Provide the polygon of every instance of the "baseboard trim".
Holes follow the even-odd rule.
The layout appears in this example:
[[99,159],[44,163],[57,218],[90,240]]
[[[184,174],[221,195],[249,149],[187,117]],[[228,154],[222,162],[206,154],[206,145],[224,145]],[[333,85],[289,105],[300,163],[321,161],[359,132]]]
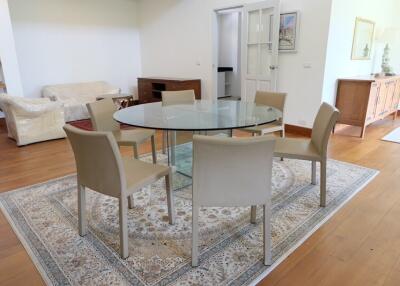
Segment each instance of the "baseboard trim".
[[286,124],[285,127],[285,131],[289,133],[290,133],[307,137],[311,137],[312,129],[304,127],[294,125]]

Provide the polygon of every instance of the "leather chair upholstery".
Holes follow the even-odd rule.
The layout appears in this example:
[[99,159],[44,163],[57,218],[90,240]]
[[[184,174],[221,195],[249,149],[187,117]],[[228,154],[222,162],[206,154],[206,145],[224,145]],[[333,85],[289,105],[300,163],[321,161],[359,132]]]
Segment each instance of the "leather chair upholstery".
[[277,140],[275,150],[275,156],[280,157],[312,161],[312,176],[311,180],[313,185],[317,184],[316,173],[316,162],[320,162],[321,167],[320,176],[320,207],[326,207],[326,182],[327,160],[327,148],[331,132],[339,117],[339,110],[332,106],[326,103],[323,103],[320,108],[314,122],[313,126],[311,139],[279,138]]
[[120,241],[120,254],[123,259],[127,258],[129,254],[128,245],[128,231],[127,220],[128,198],[145,186],[155,182],[161,178],[165,177],[167,195],[167,200],[169,219],[170,224],[174,224],[174,205],[171,184],[172,175],[170,167],[147,163],[131,158],[122,158],[120,154],[117,142],[111,132],[93,132],[81,130],[70,125],[65,125],[64,129],[68,135],[75,157],[77,172],[78,198],[79,234],[84,237],[88,231],[85,207],[86,195],[85,189],[88,188],[99,193],[119,199]]
[[256,223],[256,205],[263,205],[264,213],[263,225],[264,247],[264,265],[271,265],[271,184],[273,157],[275,139],[268,136],[263,136],[248,138],[231,138],[211,136],[203,136],[195,135],[193,141],[193,170],[192,241],[192,266],[198,266],[198,231],[199,209],[203,207],[242,207],[251,206],[251,222]]
[[263,135],[275,132],[280,131],[282,139],[285,135],[285,125],[283,117],[287,95],[286,93],[278,93],[261,91],[257,91],[255,98],[255,103],[258,105],[264,105],[274,107],[282,112],[282,118],[275,122],[268,124],[242,129],[242,131],[250,132],[254,135]]

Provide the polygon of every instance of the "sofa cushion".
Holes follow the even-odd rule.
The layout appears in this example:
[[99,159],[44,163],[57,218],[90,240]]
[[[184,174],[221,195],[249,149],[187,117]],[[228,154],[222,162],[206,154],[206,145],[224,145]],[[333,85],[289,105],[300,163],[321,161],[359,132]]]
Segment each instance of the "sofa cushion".
[[120,89],[112,86],[103,81],[98,81],[96,82],[77,83],[69,84],[51,85],[43,87],[42,94],[43,97],[49,98],[53,101],[60,101],[64,106],[65,120],[67,122],[85,119],[89,118],[89,114],[85,104],[96,101],[97,96],[120,94]]

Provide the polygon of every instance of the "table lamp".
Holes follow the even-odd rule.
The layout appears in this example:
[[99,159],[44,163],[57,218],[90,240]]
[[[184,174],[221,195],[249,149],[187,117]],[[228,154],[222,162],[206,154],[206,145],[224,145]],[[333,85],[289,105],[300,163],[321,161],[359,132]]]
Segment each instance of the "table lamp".
[[397,42],[400,36],[400,29],[394,28],[387,28],[382,31],[382,32],[377,34],[377,42],[379,42],[385,44],[385,46],[382,57],[382,64],[381,62],[382,73],[388,76],[393,75],[394,75],[393,70],[393,69],[390,65],[390,45],[392,45],[396,42]]

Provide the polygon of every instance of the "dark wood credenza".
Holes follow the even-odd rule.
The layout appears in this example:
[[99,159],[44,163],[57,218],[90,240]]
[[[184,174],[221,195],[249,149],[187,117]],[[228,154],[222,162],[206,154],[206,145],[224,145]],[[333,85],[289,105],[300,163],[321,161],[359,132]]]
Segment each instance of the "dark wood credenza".
[[194,90],[196,99],[201,99],[201,79],[193,79],[171,78],[155,77],[149,78],[145,78],[138,78],[138,93],[139,103],[141,104],[161,101],[161,97],[162,91],[171,91],[190,90]]
[[340,111],[339,123],[361,127],[361,138],[365,137],[365,131],[367,126],[392,114],[396,120],[400,99],[400,76],[381,77],[377,78],[372,76],[358,77],[339,79],[336,102],[336,106]]

